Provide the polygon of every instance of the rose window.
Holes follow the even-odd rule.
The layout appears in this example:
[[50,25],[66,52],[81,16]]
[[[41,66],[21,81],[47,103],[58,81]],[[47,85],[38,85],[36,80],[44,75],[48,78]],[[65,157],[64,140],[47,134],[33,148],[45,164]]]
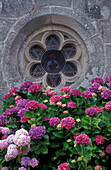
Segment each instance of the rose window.
[[66,84],[70,85],[74,83],[75,79],[77,79],[81,72],[81,49],[77,42],[71,35],[60,32],[55,31],[54,33],[46,32],[36,36],[33,38],[31,40],[27,46],[25,53],[25,57],[26,63],[25,61],[24,67],[26,67],[26,73],[29,78],[33,81],[40,82],[38,83],[43,83],[44,86],[50,86],[56,88],[59,86],[68,85]]

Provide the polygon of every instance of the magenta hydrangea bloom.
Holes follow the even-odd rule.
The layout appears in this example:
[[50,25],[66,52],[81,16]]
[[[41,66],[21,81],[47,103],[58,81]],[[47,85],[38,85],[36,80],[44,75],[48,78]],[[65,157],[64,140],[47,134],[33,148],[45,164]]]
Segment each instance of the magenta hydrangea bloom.
[[26,104],[26,108],[33,109],[31,110],[36,110],[39,106],[39,105],[38,101],[30,100],[32,101],[30,101]]
[[60,102],[61,98],[61,96],[55,95],[53,95],[50,99],[50,103]]
[[110,99],[111,99],[111,90],[107,89],[105,90],[101,93],[101,97],[107,100]]
[[61,121],[61,127],[65,127],[66,129],[70,129],[75,127],[75,119],[72,117],[66,117],[68,118],[63,118]]
[[5,125],[5,122],[3,114],[1,117],[0,115],[0,127]]
[[40,92],[41,90],[42,85],[38,83],[39,84],[35,84],[31,85],[28,89],[28,92],[34,93],[35,92]]
[[107,111],[111,110],[111,101],[110,101],[106,103],[105,106],[105,110],[107,110]]
[[71,90],[70,91],[70,95],[78,96],[82,95],[82,92],[78,89],[73,89]]
[[109,154],[111,154],[111,144],[109,144],[106,148],[106,152]]
[[89,91],[95,93],[99,91],[98,89],[101,85],[97,83],[92,84],[89,88]]
[[105,82],[108,83],[111,81],[111,75],[110,75],[105,78]]
[[65,163],[61,163],[58,167],[57,170],[70,170],[69,164],[67,162],[63,162]]
[[100,77],[95,77],[95,78],[91,80],[92,84],[97,83],[102,84],[103,83],[103,79]]
[[104,141],[104,137],[100,135],[96,135],[95,140],[96,144],[98,145],[102,144],[103,146]]
[[76,103],[72,102],[68,102],[67,105],[68,108],[76,108]]
[[56,126],[60,123],[60,119],[57,117],[52,117],[54,118],[50,118],[49,123],[51,125],[55,125]]
[[21,161],[21,165],[26,167],[29,166],[30,166],[30,160],[32,160],[28,157],[22,157]]
[[68,86],[63,86],[65,87],[62,87],[60,91],[65,93],[70,91],[72,89]]
[[44,136],[46,132],[44,128],[41,126],[34,126],[36,127],[32,127],[29,132],[30,137],[33,139],[42,139]]
[[30,161],[30,166],[34,167],[33,168],[37,166],[38,166],[39,162],[36,158],[32,158]]
[[97,114],[97,112],[96,108],[92,107],[88,108],[87,107],[86,114],[92,116]]
[[3,96],[3,99],[6,99],[10,97],[11,95],[12,94],[7,94]]
[[90,141],[89,137],[85,134],[81,134],[77,136],[75,140],[76,144],[87,145],[88,145]]
[[47,106],[44,104],[42,103],[38,105],[40,106],[38,107],[42,107],[42,111],[43,110],[47,109]]
[[92,93],[89,91],[84,91],[82,94],[83,97],[89,99],[93,97]]
[[28,89],[30,86],[34,84],[34,83],[30,81],[26,81],[22,83],[20,87],[20,90]]
[[9,94],[14,94],[12,93],[16,94],[19,92],[15,91],[19,88],[17,87],[13,87],[9,92]]

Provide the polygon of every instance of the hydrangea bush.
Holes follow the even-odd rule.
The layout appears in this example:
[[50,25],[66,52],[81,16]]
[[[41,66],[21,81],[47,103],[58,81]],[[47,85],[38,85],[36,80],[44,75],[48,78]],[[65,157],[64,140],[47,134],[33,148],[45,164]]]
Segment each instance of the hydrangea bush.
[[45,170],[68,170],[72,169],[79,170],[110,170],[111,152],[111,75],[110,75],[104,79],[97,77],[92,80],[90,87],[86,88],[80,87],[77,89],[72,89],[69,87],[63,87],[58,95],[52,88],[48,87],[43,89],[42,85],[38,83],[36,84],[32,82],[28,81],[22,83],[20,88],[14,87],[2,98],[3,104],[0,119],[0,170],[28,170],[32,169]]

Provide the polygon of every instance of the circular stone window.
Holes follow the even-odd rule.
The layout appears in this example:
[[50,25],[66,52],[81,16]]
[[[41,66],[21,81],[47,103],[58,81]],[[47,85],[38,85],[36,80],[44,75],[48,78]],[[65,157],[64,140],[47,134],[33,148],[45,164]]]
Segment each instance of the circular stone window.
[[25,45],[26,45],[24,55],[24,57],[22,61],[23,66],[23,70],[25,71],[27,79],[32,81],[42,83],[46,88],[46,86],[50,86],[56,88],[67,85],[68,84],[72,85],[73,84],[81,77],[84,71],[85,63],[84,61],[86,61],[85,56],[86,51],[84,45],[84,44],[80,37],[72,30],[68,28],[63,28],[59,26],[55,25],[53,32],[50,28],[53,26],[47,26],[44,28],[35,32],[29,37],[28,38]]

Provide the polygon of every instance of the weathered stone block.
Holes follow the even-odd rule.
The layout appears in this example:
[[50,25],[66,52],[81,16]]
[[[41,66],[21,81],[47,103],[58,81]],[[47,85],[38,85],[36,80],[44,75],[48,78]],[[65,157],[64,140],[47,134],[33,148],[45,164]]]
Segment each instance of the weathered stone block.
[[10,20],[0,19],[0,41],[4,41],[6,37],[8,32],[13,25],[15,21],[16,20]]
[[104,76],[105,77],[109,75],[111,75],[111,45],[106,45],[106,68]]
[[107,43],[111,43],[111,22],[105,21],[107,22],[101,22],[101,21],[97,23],[97,26],[102,38],[103,38],[104,42]]
[[1,0],[3,5],[1,13],[1,16],[10,17],[19,17],[32,11],[32,1],[30,0]]
[[71,7],[71,4],[72,0],[46,0],[48,1],[44,0],[35,0],[35,7],[38,8],[45,6],[60,6],[67,7]]

